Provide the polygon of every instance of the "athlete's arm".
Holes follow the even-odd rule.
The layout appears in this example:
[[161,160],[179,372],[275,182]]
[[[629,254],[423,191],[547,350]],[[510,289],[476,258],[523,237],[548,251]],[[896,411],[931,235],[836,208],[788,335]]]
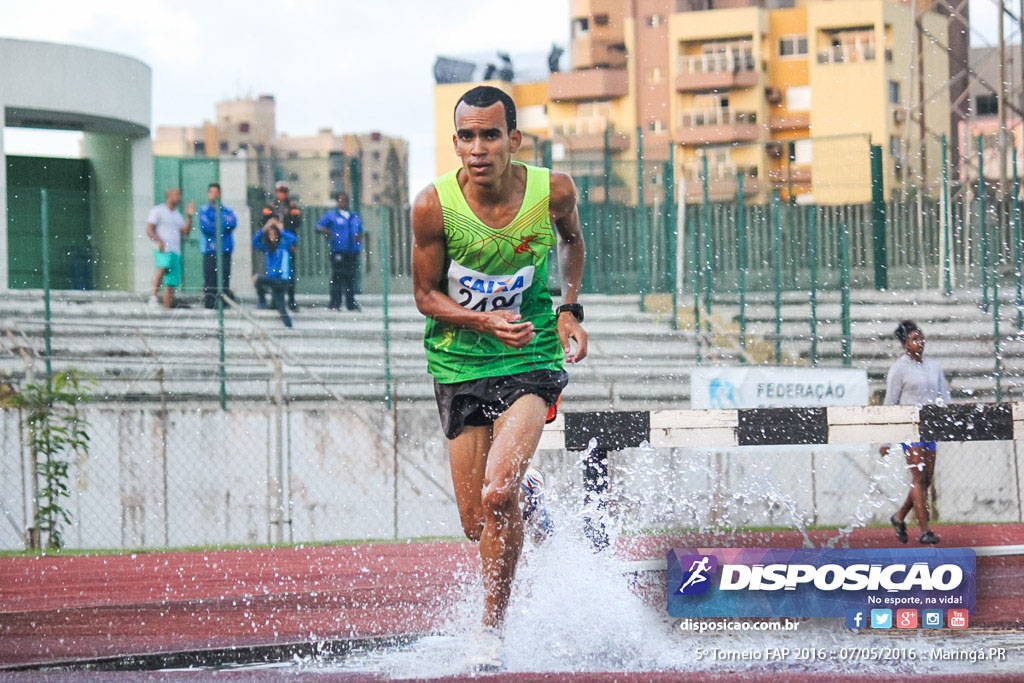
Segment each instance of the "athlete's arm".
[[[558,255],[562,284],[563,303],[577,303],[581,287],[585,258],[585,247],[576,202],[576,189],[570,176],[559,172],[551,172],[549,209],[552,222],[558,233]],[[577,363],[587,356],[588,335],[574,316],[569,311],[558,314],[557,329],[567,363]],[[571,352],[570,340],[576,341],[576,353]]]
[[429,185],[414,200],[411,219],[413,234],[412,261],[414,296],[418,310],[427,317],[446,323],[493,335],[504,344],[516,348],[524,348],[535,336],[533,324],[528,322],[518,322],[521,318],[520,314],[507,310],[485,312],[473,311],[458,305],[455,301],[441,291],[438,285],[444,280],[445,248],[444,225],[440,202],[434,187]]

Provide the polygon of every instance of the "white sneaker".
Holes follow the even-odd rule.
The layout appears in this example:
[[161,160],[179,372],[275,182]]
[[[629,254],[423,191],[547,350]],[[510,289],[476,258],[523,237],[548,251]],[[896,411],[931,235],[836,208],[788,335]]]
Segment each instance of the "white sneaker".
[[494,671],[500,669],[503,664],[503,642],[500,633],[494,627],[481,627],[473,638],[470,645],[470,653],[467,658],[466,663],[468,669],[475,672],[488,671]]
[[157,296],[153,295],[148,300],[148,304],[151,306],[159,306],[162,304],[161,303]]

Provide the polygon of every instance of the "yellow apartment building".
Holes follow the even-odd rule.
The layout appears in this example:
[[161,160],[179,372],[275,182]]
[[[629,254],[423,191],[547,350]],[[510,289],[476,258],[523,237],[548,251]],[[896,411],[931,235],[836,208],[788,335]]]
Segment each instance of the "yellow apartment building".
[[[591,178],[591,200],[603,200],[602,160],[606,152],[625,170],[609,190],[612,201],[634,201],[638,127],[642,129],[646,200],[659,195],[662,164],[674,155],[676,176],[690,202],[702,199],[705,158],[710,199],[724,202],[737,196],[737,176],[743,174],[745,197],[764,202],[774,190],[797,201],[834,204],[870,201],[870,144],[882,147],[885,196],[911,185],[936,194],[941,177],[940,136],[950,134],[949,58],[946,51],[948,18],[932,10],[921,12],[920,42],[911,5],[897,0],[798,0],[794,2],[737,0],[706,0],[572,0],[571,70],[551,74],[546,84],[532,84],[526,106],[537,108],[542,91],[546,97],[545,131],[538,116],[530,132],[551,139],[555,160],[566,159]],[[451,105],[469,84],[437,85],[438,116],[450,117]],[[442,167],[441,140],[451,138],[450,121],[438,119],[439,171]],[[502,84],[519,103],[521,84]],[[923,127],[919,113],[921,98],[925,100]],[[921,64],[915,57],[922,44]]]

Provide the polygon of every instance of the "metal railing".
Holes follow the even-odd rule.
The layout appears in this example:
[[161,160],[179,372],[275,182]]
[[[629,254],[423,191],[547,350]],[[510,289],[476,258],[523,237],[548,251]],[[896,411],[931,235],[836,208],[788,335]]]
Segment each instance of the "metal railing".
[[[871,61],[875,59],[876,51],[874,42],[866,42],[858,41],[856,42],[830,46],[817,52],[817,60],[819,64],[835,64]],[[887,59],[889,54],[887,50]]]
[[677,61],[677,67],[680,72],[692,74],[719,73],[733,73],[741,71],[754,71],[756,65],[753,52],[748,50],[717,53],[709,53],[693,56],[680,56]]
[[741,111],[728,108],[711,109],[683,112],[680,117],[680,126],[687,128],[716,125],[749,124],[757,124],[757,112],[749,111]]

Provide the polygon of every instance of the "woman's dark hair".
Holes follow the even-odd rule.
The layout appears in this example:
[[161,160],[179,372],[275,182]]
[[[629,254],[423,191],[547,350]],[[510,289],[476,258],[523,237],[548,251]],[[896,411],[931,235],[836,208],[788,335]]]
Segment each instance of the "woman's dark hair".
[[900,322],[895,331],[895,337],[899,340],[901,344],[905,345],[911,333],[915,331],[919,331],[920,329],[914,321],[910,320],[905,320]]
[[[272,217],[263,227],[263,241],[268,250],[272,245],[276,249],[280,243],[281,231],[277,226],[276,222]],[[272,244],[269,238],[269,232],[272,231],[276,233],[278,240]]]

